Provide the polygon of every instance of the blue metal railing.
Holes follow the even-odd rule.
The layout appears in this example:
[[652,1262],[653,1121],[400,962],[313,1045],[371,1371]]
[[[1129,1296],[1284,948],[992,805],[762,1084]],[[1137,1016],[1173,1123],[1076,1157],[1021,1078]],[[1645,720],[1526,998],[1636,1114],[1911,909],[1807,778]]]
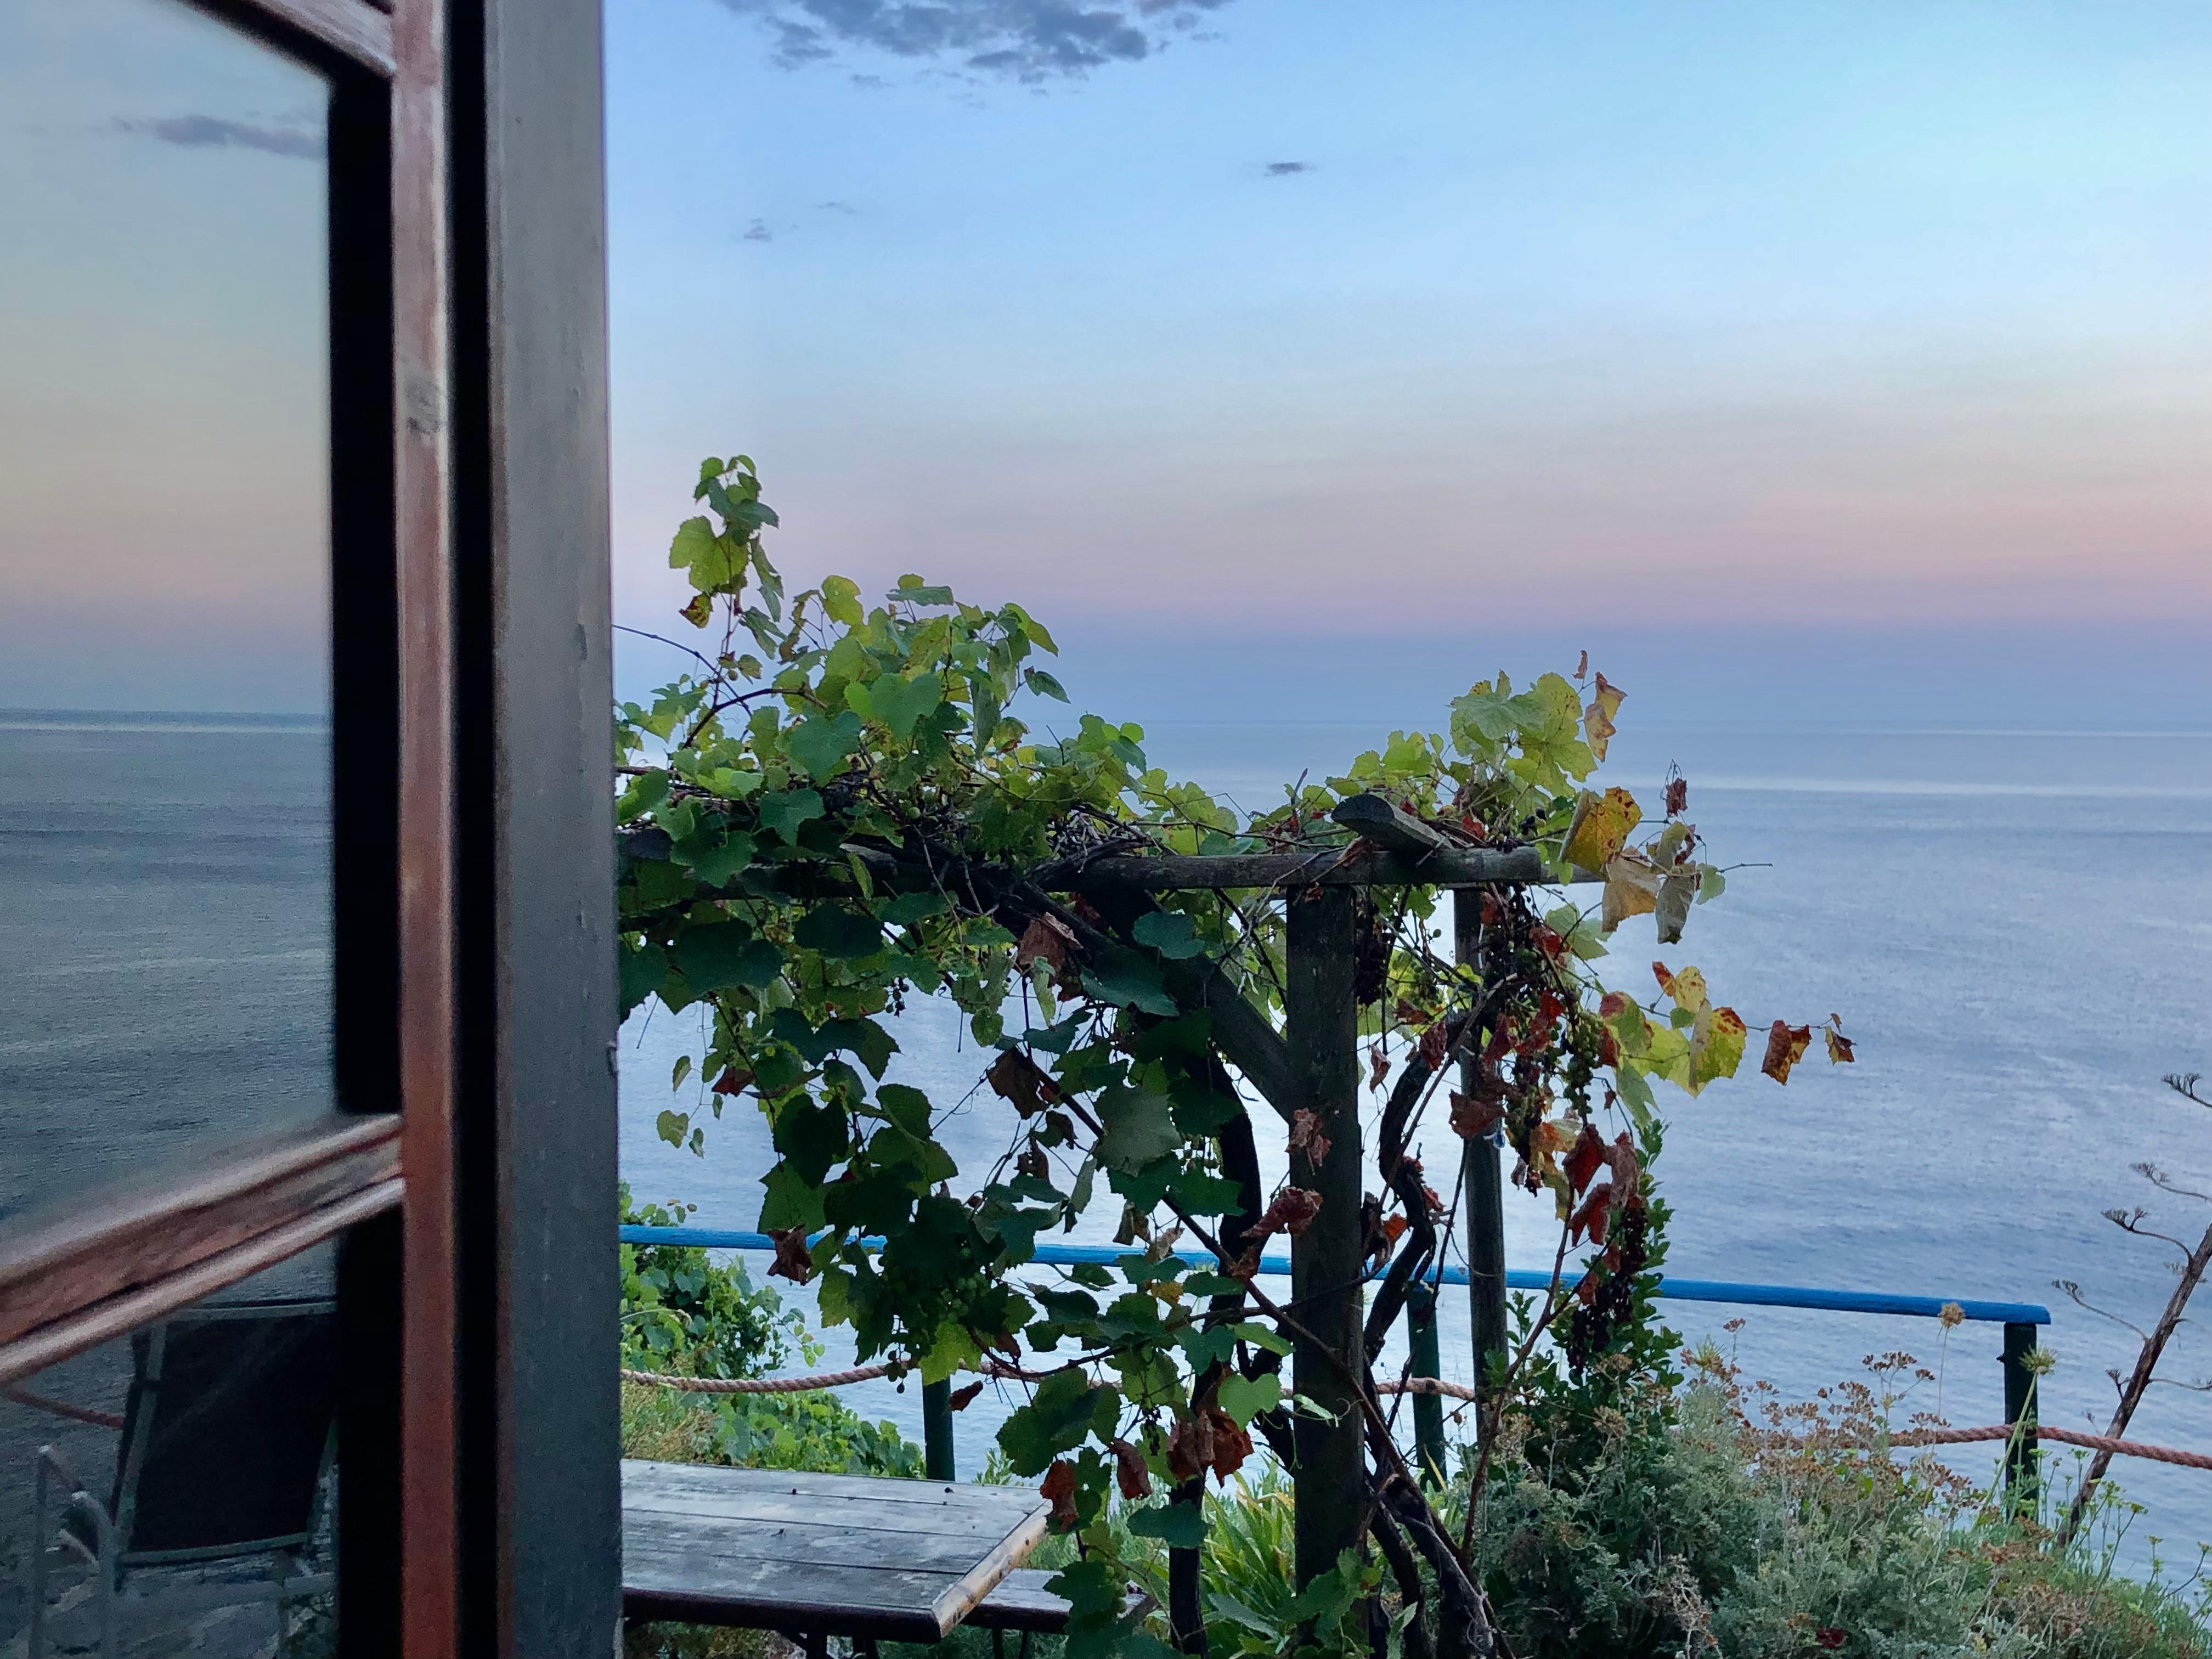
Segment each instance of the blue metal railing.
[[[2032,1357],[2037,1347],[2036,1328],[2051,1323],[2050,1310],[2041,1304],[1662,1277],[1656,1293],[1663,1298],[1741,1305],[1800,1308],[1820,1311],[1938,1318],[1954,1307],[1966,1321],[2002,1324],[2006,1422],[2029,1428],[2006,1453],[2006,1480],[2016,1496],[2027,1492],[2035,1477]],[[700,1226],[623,1225],[617,1231],[623,1243],[769,1251],[775,1243],[764,1233]],[[926,1466],[929,1479],[952,1480],[955,1467],[949,1381],[922,1386]],[[1046,1266],[1112,1265],[1132,1252],[1115,1247],[1039,1243],[1030,1259]],[[1408,1305],[1409,1336],[1417,1362],[1436,1369],[1434,1293],[1425,1290]],[[1443,1431],[1439,1401],[1417,1400],[1416,1432],[1424,1464],[1443,1466]],[[1550,1285],[1551,1274],[1537,1270],[1508,1269],[1508,1289],[1538,1290]],[[1261,1256],[1261,1273],[1287,1276],[1291,1269],[1287,1255]],[[1437,1277],[1443,1285],[1466,1285],[1469,1278],[1467,1267],[1444,1266]],[[1211,1255],[1188,1251],[1175,1254],[1193,1266],[1212,1265]],[[881,1238],[866,1238],[863,1244],[879,1249]],[[1563,1282],[1578,1283],[1579,1273],[1568,1273]]]
[[[1947,1306],[1957,1306],[1967,1321],[2013,1325],[2042,1326],[2052,1322],[2050,1310],[2041,1304],[1672,1278],[1662,1275],[1657,1294],[1668,1299],[1909,1316],[1941,1317]],[[775,1243],[763,1233],[706,1227],[629,1225],[618,1230],[623,1243],[769,1251]],[[1121,1248],[1039,1243],[1031,1259],[1045,1265],[1113,1264],[1131,1251]],[[1552,1281],[1548,1272],[1510,1268],[1506,1274],[1509,1289],[1540,1290]],[[1262,1255],[1259,1264],[1261,1273],[1287,1276],[1291,1269],[1287,1255]],[[1464,1285],[1469,1281],[1466,1267],[1445,1266],[1439,1279],[1443,1285]],[[1214,1258],[1203,1252],[1176,1252],[1179,1258],[1194,1265],[1210,1265]],[[878,1249],[881,1239],[864,1239],[863,1244]],[[1564,1281],[1571,1286],[1580,1275],[1568,1273]]]

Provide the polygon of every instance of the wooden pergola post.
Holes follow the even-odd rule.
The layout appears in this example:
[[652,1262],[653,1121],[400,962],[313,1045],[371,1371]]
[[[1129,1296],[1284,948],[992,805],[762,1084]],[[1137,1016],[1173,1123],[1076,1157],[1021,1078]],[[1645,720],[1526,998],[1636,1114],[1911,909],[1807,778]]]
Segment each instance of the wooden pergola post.
[[1304,1109],[1313,1111],[1329,1145],[1318,1162],[1301,1152],[1291,1158],[1291,1181],[1321,1197],[1314,1222],[1291,1244],[1294,1316],[1309,1336],[1293,1339],[1292,1374],[1295,1390],[1334,1416],[1334,1423],[1301,1415],[1295,1421],[1295,1577],[1300,1588],[1334,1567],[1341,1552],[1358,1544],[1364,1508],[1364,1427],[1355,1377],[1361,1368],[1364,1316],[1362,1206],[1363,1163],[1358,1098],[1357,1009],[1354,986],[1356,892],[1349,886],[1313,886],[1291,892],[1286,900],[1285,1039]]
[[[1464,1142],[1466,1180],[1466,1238],[1474,1382],[1479,1391],[1486,1393],[1492,1356],[1504,1353],[1507,1340],[1502,1165],[1499,1149],[1492,1138],[1484,1134]],[[1462,966],[1477,968],[1482,892],[1463,888],[1454,893],[1455,957]],[[1468,1059],[1461,1064],[1461,1087],[1471,1090],[1475,1086],[1475,1062]]]

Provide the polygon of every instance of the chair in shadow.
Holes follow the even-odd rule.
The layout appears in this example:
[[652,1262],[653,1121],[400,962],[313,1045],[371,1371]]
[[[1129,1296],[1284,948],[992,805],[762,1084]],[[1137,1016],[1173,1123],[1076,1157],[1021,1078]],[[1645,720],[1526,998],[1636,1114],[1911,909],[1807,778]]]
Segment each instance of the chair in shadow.
[[280,1650],[289,1642],[295,1605],[333,1589],[331,1573],[307,1571],[303,1559],[315,1540],[331,1452],[338,1382],[337,1322],[334,1303],[292,1299],[215,1304],[179,1314],[132,1337],[133,1370],[108,1499],[94,1497],[52,1446],[40,1449],[33,1474],[33,1534],[29,1555],[27,1659],[50,1659],[54,1608],[50,1604],[55,1563],[74,1559],[94,1569],[92,1606],[101,1659],[119,1659],[118,1639],[151,1620],[259,1602],[274,1602]]

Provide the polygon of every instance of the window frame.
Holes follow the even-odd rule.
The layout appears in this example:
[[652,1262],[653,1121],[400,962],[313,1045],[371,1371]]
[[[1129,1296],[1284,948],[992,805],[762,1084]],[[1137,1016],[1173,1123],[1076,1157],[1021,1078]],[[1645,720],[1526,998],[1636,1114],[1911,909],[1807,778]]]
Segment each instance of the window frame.
[[123,1334],[334,1237],[348,1385],[341,1407],[340,1650],[350,1655],[605,1655],[619,1622],[614,958],[603,126],[598,0],[185,0],[330,78],[333,846],[337,1110],[314,1122],[211,1152],[191,1170],[90,1194],[72,1212],[0,1243],[0,1384]]

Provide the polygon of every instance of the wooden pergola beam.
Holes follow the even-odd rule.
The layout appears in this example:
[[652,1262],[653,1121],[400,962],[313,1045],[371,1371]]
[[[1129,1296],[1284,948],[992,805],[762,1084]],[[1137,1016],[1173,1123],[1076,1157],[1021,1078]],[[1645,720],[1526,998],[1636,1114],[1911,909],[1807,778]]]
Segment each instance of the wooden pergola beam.
[[1066,891],[1133,890],[1149,892],[1407,885],[1453,887],[1541,883],[1547,879],[1540,856],[1534,847],[1504,851],[1453,847],[1416,856],[1375,848],[1371,842],[1355,842],[1346,846],[1322,848],[1309,853],[1195,855],[1160,854],[1109,856],[1084,862],[1067,861],[1037,872],[1038,885]]

